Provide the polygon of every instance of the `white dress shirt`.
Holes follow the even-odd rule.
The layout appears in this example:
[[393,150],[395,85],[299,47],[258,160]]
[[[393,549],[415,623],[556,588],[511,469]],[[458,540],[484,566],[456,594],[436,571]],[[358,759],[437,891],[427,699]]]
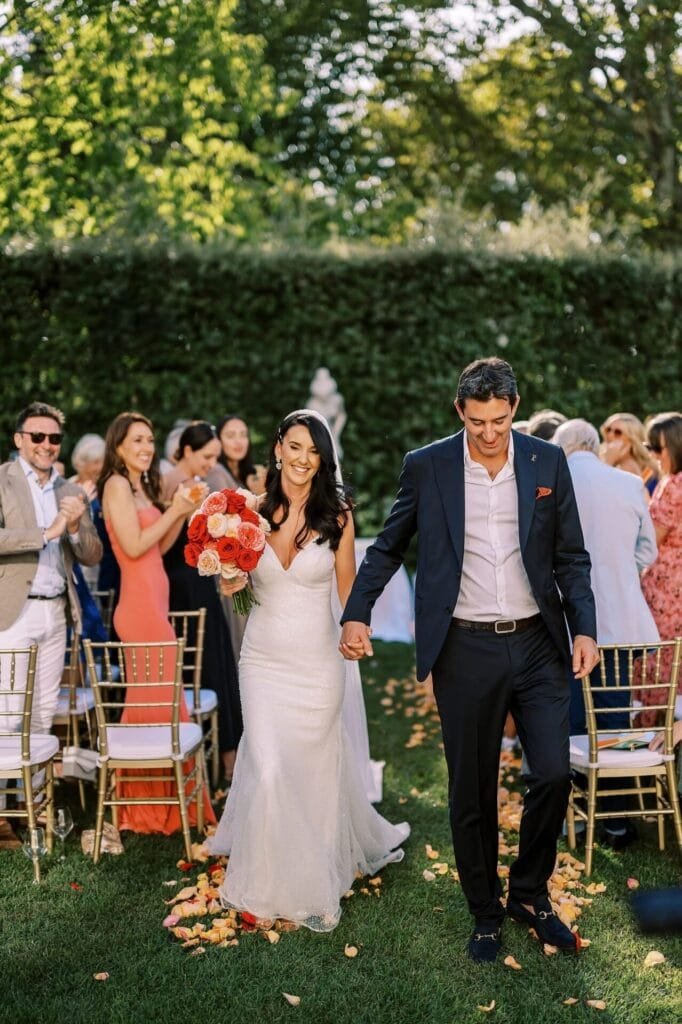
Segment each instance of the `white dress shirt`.
[[655,560],[657,553],[655,530],[646,502],[643,483],[637,475],[603,464],[596,454],[585,451],[575,451],[568,456],[568,464],[574,488],[586,548],[591,558],[591,585],[595,597],[598,643],[605,644],[658,642],[658,630],[640,586],[639,572]]
[[464,445],[465,528],[463,561],[460,588],[453,617],[475,621],[492,621],[502,619],[522,619],[538,614],[539,608],[533,597],[530,585],[521,556],[518,523],[518,497],[513,460],[513,439],[510,434],[508,457],[504,466],[492,480],[486,467],[472,459],[466,437]]
[[[66,589],[66,577],[59,539],[53,539],[45,544],[39,554],[38,565],[30,594],[48,597],[53,597],[64,593]],[[46,483],[41,488],[36,472],[19,456],[18,460],[26,476],[33,502],[37,526],[43,531],[52,524],[58,513],[58,507],[54,487],[54,483],[58,475],[53,467]]]

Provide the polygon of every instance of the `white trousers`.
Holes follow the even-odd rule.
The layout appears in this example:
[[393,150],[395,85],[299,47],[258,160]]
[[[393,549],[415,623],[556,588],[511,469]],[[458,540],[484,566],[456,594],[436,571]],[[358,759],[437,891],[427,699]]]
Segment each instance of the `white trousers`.
[[[0,651],[28,647],[35,643],[38,647],[37,661],[30,731],[34,733],[50,734],[55,714],[64,667],[66,647],[65,597],[44,601],[27,599],[17,620],[7,629],[0,632]],[[21,731],[21,700],[2,694],[0,698],[1,706],[0,710],[17,712],[9,718],[0,716],[0,731]],[[3,689],[9,685],[10,657],[0,655],[0,677]],[[16,672],[25,670],[27,655],[24,661],[17,659]],[[6,805],[4,795],[0,792],[0,809]],[[7,783],[0,780],[0,791]]]

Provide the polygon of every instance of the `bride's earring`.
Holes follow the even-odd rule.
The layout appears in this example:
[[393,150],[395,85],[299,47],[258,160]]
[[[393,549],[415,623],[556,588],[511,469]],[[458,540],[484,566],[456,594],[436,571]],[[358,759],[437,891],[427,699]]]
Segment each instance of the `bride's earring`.
[[147,471],[145,470],[142,475],[143,476],[143,480],[146,486],[149,482],[149,476]]
[[282,465],[281,458],[277,457],[275,462],[275,466],[277,470],[277,471],[281,471]]

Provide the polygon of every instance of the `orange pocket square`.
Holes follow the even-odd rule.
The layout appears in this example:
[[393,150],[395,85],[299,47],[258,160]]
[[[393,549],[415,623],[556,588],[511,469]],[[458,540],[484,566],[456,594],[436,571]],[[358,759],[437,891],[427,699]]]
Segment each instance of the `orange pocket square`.
[[552,494],[552,489],[548,487],[540,486],[536,488],[535,496],[536,500],[546,497]]

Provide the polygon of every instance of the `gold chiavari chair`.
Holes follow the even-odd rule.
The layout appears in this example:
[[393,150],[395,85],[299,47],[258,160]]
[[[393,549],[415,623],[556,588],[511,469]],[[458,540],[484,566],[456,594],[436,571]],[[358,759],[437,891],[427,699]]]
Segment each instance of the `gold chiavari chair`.
[[[116,826],[118,807],[126,805],[173,805],[179,808],[186,858],[191,861],[192,853],[188,806],[195,801],[198,831],[203,831],[205,778],[202,729],[198,724],[180,722],[184,641],[145,643],[96,643],[85,639],[83,644],[90,681],[95,697],[99,755],[98,787],[94,850],[94,863],[99,861],[105,811],[110,806]],[[117,783],[173,782],[172,792],[165,796],[118,797],[116,792]],[[125,708],[132,717],[138,715],[148,721],[120,721]],[[192,769],[185,773],[184,764],[193,757],[194,762]],[[139,770],[155,771],[144,776]],[[163,724],[154,724],[154,718],[161,720]]]
[[[59,692],[53,726],[65,728],[65,747],[80,748],[83,727],[87,738],[87,744],[91,749],[94,744],[94,720],[95,698],[91,687],[85,685],[83,666],[81,659],[81,640],[79,632],[72,630],[68,664],[64,670],[63,684]],[[85,790],[83,780],[78,778],[81,807],[85,810]]]
[[[596,822],[610,818],[653,817],[657,818],[659,849],[665,849],[665,818],[672,818],[679,850],[682,854],[682,823],[677,786],[672,734],[675,717],[675,704],[682,652],[682,638],[647,645],[644,651],[641,645],[600,645],[601,660],[599,684],[591,683],[589,675],[582,678],[587,728],[586,736],[572,736],[570,742],[570,767],[580,775],[572,784],[567,817],[568,845],[575,849],[575,820],[583,820],[586,826],[585,872],[591,875]],[[637,713],[643,708],[633,693],[636,684],[638,691],[659,690],[662,694],[656,703],[646,704],[646,711],[657,711],[662,722],[664,742],[661,751],[651,751],[647,745],[654,733],[646,732],[637,726]],[[624,810],[605,809],[601,798],[631,796],[637,800],[637,805]],[[669,678],[662,681],[663,654],[672,651],[672,664]],[[613,680],[608,684],[604,654],[613,652]],[[635,677],[637,663],[641,663],[641,676]],[[613,780],[623,780],[620,788],[614,788]],[[599,785],[607,778],[610,782],[607,788]],[[624,720],[629,723],[624,729],[619,723]],[[586,781],[584,785],[579,781],[581,775]]]
[[[60,744],[54,735],[30,733],[37,655],[37,645],[26,648],[0,650],[0,779],[9,781],[3,795],[16,798],[17,806],[4,808],[0,813],[5,817],[27,821],[30,835],[36,827],[38,814],[46,813],[47,849],[52,850],[53,839],[54,789],[53,760]],[[40,882],[39,856],[32,857],[35,881]]]
[[184,673],[185,683],[191,677],[191,686],[184,689],[185,702],[189,713],[202,728],[204,732],[206,762],[211,764],[211,779],[214,790],[218,786],[220,766],[220,755],[218,737],[218,697],[214,690],[202,688],[201,683],[206,620],[206,608],[201,608],[194,611],[172,611],[169,615],[169,619],[178,638],[184,640]]

